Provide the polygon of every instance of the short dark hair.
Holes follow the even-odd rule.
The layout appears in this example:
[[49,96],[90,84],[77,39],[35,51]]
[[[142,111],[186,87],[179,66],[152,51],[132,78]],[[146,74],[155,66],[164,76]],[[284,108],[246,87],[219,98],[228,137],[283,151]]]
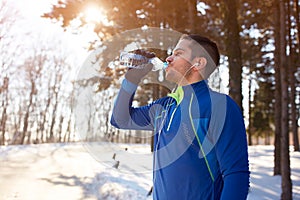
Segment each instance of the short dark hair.
[[212,41],[206,37],[196,34],[185,34],[179,39],[184,39],[191,40],[191,39],[195,41],[202,46],[209,55],[214,62],[214,63],[216,66],[216,68],[219,64],[220,56],[218,48],[215,42]]

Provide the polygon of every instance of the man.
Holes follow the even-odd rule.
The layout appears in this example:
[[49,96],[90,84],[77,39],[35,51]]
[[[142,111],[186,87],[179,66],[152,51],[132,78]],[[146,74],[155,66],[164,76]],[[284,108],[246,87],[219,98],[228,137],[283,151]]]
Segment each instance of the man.
[[[249,174],[247,144],[245,128],[242,114],[238,106],[229,96],[215,92],[209,89],[206,80],[219,64],[220,55],[216,44],[207,38],[197,35],[183,35],[179,40],[171,56],[167,57],[166,79],[179,85],[176,91],[163,98],[159,99],[148,105],[135,108],[131,106],[133,97],[139,81],[151,70],[151,66],[141,69],[130,69],[126,74],[114,106],[111,122],[115,127],[125,129],[154,130],[153,191],[153,200],[204,200],[208,199],[237,200],[246,200],[249,186]],[[153,57],[152,53],[139,51],[147,57]]]

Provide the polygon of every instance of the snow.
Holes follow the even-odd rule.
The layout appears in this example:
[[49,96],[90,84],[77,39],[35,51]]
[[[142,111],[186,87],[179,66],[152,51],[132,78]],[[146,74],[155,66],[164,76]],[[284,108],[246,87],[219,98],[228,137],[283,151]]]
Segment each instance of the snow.
[[[281,189],[281,176],[273,176],[274,154],[274,146],[253,146],[249,147],[250,165],[251,176],[250,185],[250,192],[247,198],[253,200],[259,199],[270,200],[275,200],[280,199]],[[292,173],[291,178],[293,182],[293,200],[300,200],[300,152],[294,152],[291,147],[290,158],[291,156],[291,165]]]
[[[151,155],[147,152],[150,147],[141,145],[131,145],[126,150],[127,154],[123,153],[123,159],[117,169],[113,167],[119,157],[118,152],[114,160],[112,157],[114,152],[109,152],[111,162],[104,162],[98,158],[108,158],[108,153],[104,156],[96,157],[91,153],[90,149],[86,148],[86,144],[74,143],[66,144],[51,144],[8,146],[4,146],[0,147],[0,200],[46,200],[50,199],[91,200],[97,199],[106,200],[149,200],[152,198],[147,196],[152,184],[151,162],[146,162],[143,167],[146,169],[141,170],[141,166],[136,164],[140,158],[144,156],[151,160]],[[275,200],[280,199],[281,187],[281,180],[280,176],[273,176],[273,146],[249,146],[251,178],[250,191],[248,196],[248,200]],[[294,152],[291,148],[291,161],[293,188],[293,200],[300,200],[300,152]],[[124,161],[124,155],[132,155],[127,161]],[[119,149],[124,149],[124,146],[129,146],[122,144]],[[101,145],[97,152],[101,154]]]

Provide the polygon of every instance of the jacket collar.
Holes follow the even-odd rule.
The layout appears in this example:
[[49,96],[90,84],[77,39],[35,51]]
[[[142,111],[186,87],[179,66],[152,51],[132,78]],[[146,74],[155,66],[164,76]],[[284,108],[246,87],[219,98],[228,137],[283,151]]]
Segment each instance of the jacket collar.
[[203,80],[189,85],[183,86],[178,86],[175,92],[169,94],[167,95],[175,99],[178,106],[181,103],[184,97],[185,96],[192,93],[196,93],[196,94],[201,91],[208,88],[207,81],[208,80]]

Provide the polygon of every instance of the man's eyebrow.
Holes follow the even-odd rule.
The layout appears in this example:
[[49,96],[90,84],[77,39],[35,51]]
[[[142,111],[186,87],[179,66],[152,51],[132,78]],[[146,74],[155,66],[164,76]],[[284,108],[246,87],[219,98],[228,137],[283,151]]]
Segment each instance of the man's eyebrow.
[[173,50],[173,53],[179,51],[185,51],[185,50],[181,48],[177,48]]

